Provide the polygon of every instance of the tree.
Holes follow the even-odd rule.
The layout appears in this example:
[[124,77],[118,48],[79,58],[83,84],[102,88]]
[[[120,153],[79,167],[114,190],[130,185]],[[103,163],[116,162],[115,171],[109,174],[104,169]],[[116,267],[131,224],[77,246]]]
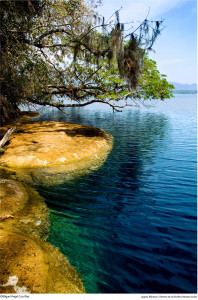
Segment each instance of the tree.
[[18,105],[25,95],[28,85],[28,81],[23,71],[24,64],[28,59],[28,53],[30,49],[24,41],[27,34],[30,30],[33,24],[34,18],[40,14],[44,5],[44,1],[38,0],[33,1],[27,0],[29,1],[0,1],[0,41],[1,45],[0,50],[1,63],[0,84],[0,107],[1,117],[0,119],[3,124],[6,119],[18,117],[19,111]]
[[[165,78],[158,73],[155,62],[149,60],[146,54],[152,47],[161,30],[162,21],[151,22],[146,19],[135,29],[129,34],[125,35],[124,24],[120,23],[118,10],[115,14],[115,23],[107,22],[97,14],[94,2],[88,5],[81,0],[48,0],[42,1],[24,0],[22,1],[2,1],[1,18],[2,22],[0,35],[3,46],[1,50],[2,67],[1,82],[1,98],[2,122],[12,116],[11,110],[18,114],[18,106],[22,103],[30,103],[53,106],[61,109],[67,107],[88,105],[98,101],[109,105],[117,111],[125,106],[134,106],[132,100],[142,98],[157,98],[162,99],[170,97],[173,86],[169,85]],[[125,104],[119,104],[120,99],[125,99]]]

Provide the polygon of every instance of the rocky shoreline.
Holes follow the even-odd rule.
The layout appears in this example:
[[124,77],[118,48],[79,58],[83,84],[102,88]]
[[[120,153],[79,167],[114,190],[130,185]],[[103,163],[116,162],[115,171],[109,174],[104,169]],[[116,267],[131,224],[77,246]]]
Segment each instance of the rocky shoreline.
[[[113,141],[112,137],[100,129],[86,126],[61,122],[34,122],[30,123],[24,122],[17,123],[17,129],[6,146],[6,151],[0,155],[0,195],[1,207],[0,236],[1,266],[0,293],[85,293],[82,279],[75,268],[70,265],[66,257],[54,246],[46,241],[48,237],[50,228],[49,213],[45,201],[33,187],[40,185],[52,185],[61,184],[66,180],[70,180],[99,168],[105,161],[112,147]],[[2,135],[10,127],[1,128]]]

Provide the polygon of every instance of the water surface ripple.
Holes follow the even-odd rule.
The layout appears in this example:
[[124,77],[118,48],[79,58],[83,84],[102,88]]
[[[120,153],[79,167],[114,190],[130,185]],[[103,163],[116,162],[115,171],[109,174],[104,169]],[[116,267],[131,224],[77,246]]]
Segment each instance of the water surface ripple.
[[197,250],[196,231],[197,227],[196,182],[196,95],[176,95],[175,99],[156,104],[154,108],[146,108],[126,110],[122,113],[114,113],[102,106],[98,106],[69,110],[70,115],[65,115],[52,109],[44,110],[37,120],[56,120],[95,126],[103,129],[114,136],[114,147],[103,167],[90,174],[59,186],[48,188],[38,188],[39,192],[45,197],[51,213],[51,230],[50,241],[60,248],[82,275],[87,293],[196,293],[197,280],[196,275]]

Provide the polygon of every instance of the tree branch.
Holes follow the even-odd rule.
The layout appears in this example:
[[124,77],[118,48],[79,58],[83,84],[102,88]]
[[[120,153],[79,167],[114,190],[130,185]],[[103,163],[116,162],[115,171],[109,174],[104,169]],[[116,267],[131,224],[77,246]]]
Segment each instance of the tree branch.
[[37,44],[45,37],[55,33],[66,33],[68,35],[72,35],[71,32],[70,32],[65,29],[57,28],[59,29],[53,29],[49,31],[47,31],[42,34],[38,37],[36,38],[38,39],[34,40],[34,43]]
[[[28,99],[29,102],[40,105],[45,106],[49,106],[54,107],[62,111],[63,107],[64,108],[83,107],[95,103],[101,103],[109,105],[112,109],[120,112],[120,109],[127,107],[125,106],[136,107],[140,107],[136,104],[128,104],[126,98],[130,96],[131,95],[136,93],[136,91],[132,91],[121,97],[116,100],[119,101],[125,98],[125,103],[124,105],[118,105],[114,103],[111,103],[111,101],[115,101],[115,100],[116,99],[110,99],[106,100],[102,99],[96,99],[84,102],[78,103],[69,104],[59,103],[54,103],[46,100],[41,102],[39,98],[39,101],[36,97],[32,99]],[[57,94],[60,94],[60,91],[57,91]]]
[[9,137],[13,134],[16,129],[16,127],[12,128],[10,128],[3,137],[0,142],[0,150],[4,152],[5,150],[2,148],[6,143],[9,139]]

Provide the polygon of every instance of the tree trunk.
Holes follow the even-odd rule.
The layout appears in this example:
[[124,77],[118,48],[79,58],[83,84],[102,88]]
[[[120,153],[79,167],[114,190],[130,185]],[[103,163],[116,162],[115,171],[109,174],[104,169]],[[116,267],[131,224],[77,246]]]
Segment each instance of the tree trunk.
[[7,123],[13,119],[14,119],[19,117],[20,111],[15,102],[8,101],[7,97],[0,95],[0,124],[1,126]]

